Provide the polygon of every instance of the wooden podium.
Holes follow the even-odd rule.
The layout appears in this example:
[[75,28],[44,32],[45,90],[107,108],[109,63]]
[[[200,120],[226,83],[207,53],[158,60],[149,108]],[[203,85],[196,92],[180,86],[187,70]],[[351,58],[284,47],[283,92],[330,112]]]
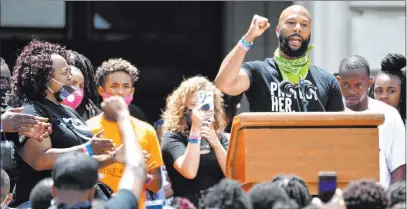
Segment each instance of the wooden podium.
[[243,188],[247,191],[256,183],[264,181],[270,181],[274,176],[294,174],[305,180],[312,194],[318,194],[318,172],[323,171],[335,171],[337,174],[338,188],[344,188],[352,180],[367,178],[379,181],[379,143],[377,126],[382,124],[384,120],[384,115],[378,114],[350,112],[307,112],[305,113],[244,113],[234,117],[227,159],[226,177],[241,181]]

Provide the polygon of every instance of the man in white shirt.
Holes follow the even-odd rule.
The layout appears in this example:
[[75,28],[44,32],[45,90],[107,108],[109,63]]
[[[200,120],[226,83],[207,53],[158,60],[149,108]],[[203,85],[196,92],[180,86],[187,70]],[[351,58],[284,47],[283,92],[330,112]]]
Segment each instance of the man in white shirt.
[[370,77],[370,70],[369,65],[365,58],[357,55],[353,55],[343,59],[340,64],[339,70],[339,74],[337,77],[341,87],[343,97],[346,107],[345,111],[363,111],[384,114],[385,120],[383,124],[379,126],[379,141],[380,163],[380,183],[387,188],[392,183],[406,180],[406,168],[405,149],[406,145],[405,132],[405,128],[400,115],[396,109],[384,103],[368,97],[368,90],[371,85],[372,81]]

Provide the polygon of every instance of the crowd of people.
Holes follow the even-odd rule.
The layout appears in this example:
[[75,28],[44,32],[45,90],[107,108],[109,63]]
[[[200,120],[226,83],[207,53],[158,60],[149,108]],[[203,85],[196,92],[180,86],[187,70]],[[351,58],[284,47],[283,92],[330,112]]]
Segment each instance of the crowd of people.
[[[247,32],[221,63],[217,78],[213,81],[199,75],[185,79],[167,98],[161,119],[152,125],[145,121],[142,111],[132,103],[136,82],[139,78],[139,70],[129,61],[119,58],[108,59],[95,69],[90,60],[80,53],[51,42],[33,40],[21,50],[11,72],[5,61],[1,60],[1,121],[2,153],[6,143],[10,149],[2,155],[1,186],[1,209],[10,207],[40,209],[96,208],[141,209],[167,208],[190,209],[198,208],[239,209],[296,209],[305,208],[360,209],[393,209],[406,208],[406,165],[405,152],[406,92],[405,55],[390,53],[384,58],[379,72],[373,79],[367,59],[357,54],[343,58],[335,75],[313,64],[308,52],[315,47],[310,43],[311,33],[311,16],[304,7],[295,5],[287,8],[282,12],[276,29],[279,45],[271,59],[244,62],[244,58],[256,41],[271,25],[267,18],[255,15]],[[376,182],[368,179],[355,180],[342,190],[338,188],[329,202],[324,202],[311,194],[306,183],[302,178],[294,175],[280,175],[272,179],[257,184],[247,192],[243,191],[240,182],[225,178],[231,124],[242,94],[247,95],[251,112],[319,112],[364,111],[384,114],[386,120],[379,127],[379,154],[380,180]],[[206,110],[197,100],[199,91],[210,91],[213,95],[213,109]],[[315,91],[300,92],[297,83],[306,80]],[[294,91],[286,91],[280,86],[283,81],[293,86]]]

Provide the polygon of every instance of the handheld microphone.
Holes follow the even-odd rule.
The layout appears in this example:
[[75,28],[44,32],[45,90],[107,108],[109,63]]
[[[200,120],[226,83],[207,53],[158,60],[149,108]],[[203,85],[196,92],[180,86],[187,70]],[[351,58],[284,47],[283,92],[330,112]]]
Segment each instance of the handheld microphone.
[[298,110],[299,111],[301,112],[301,107],[300,109],[298,97],[296,94],[295,86],[290,81],[284,80],[279,85],[280,90],[286,95],[289,96],[293,95],[296,98],[297,102],[296,102]]
[[315,87],[312,83],[312,82],[308,80],[304,80],[305,88],[305,92],[307,95],[311,95],[314,94],[319,104],[323,111],[323,112],[327,112],[326,111],[323,104],[321,102],[318,96],[316,90],[315,92]]

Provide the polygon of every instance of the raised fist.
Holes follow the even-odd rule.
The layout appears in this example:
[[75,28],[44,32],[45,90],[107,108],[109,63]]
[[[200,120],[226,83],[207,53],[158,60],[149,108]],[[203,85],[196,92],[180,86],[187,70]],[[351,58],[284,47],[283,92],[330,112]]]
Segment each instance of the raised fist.
[[101,107],[104,113],[105,118],[108,120],[114,121],[115,122],[117,121],[119,116],[123,114],[125,115],[129,115],[128,107],[122,97],[114,96],[107,99],[102,102]]
[[250,42],[249,43],[253,42],[256,38],[262,35],[270,26],[270,24],[267,18],[258,15],[254,15],[249,29],[245,36],[246,41]]

